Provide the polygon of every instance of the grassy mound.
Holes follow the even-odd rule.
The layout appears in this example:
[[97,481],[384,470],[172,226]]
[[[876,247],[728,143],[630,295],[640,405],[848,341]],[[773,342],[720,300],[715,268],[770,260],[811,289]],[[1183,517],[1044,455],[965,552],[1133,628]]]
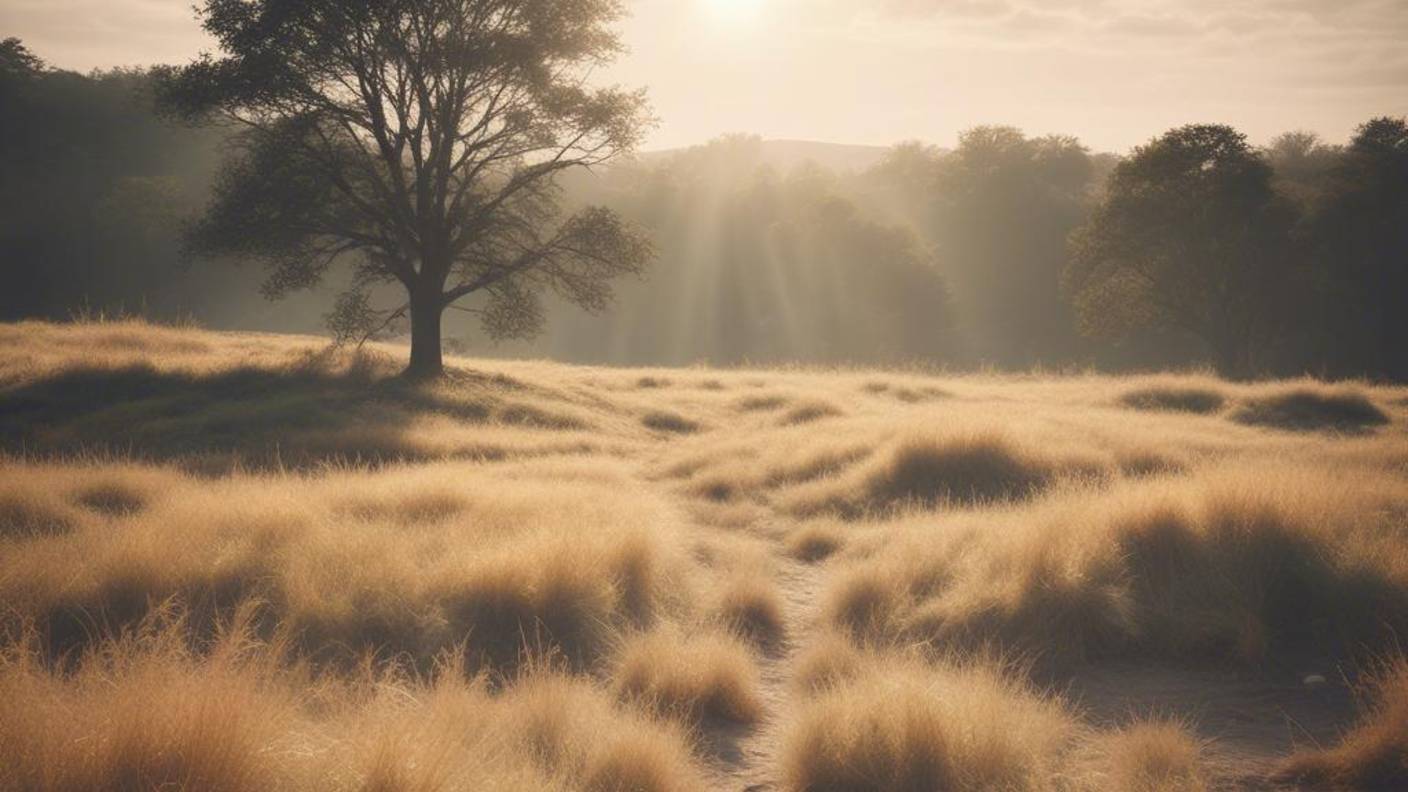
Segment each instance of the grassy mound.
[[1365,395],[1352,389],[1331,390],[1310,388],[1296,388],[1264,396],[1247,399],[1232,415],[1233,420],[1244,424],[1296,431],[1330,430],[1341,431],[1360,431],[1387,423],[1389,417]]
[[911,506],[931,507],[950,503],[965,505],[1025,498],[1054,482],[1062,467],[1056,462],[1017,445],[1004,435],[993,433],[974,433],[949,436],[912,436],[901,438],[879,453],[854,476],[826,482],[798,493],[788,504],[795,514],[807,516],[831,512],[851,518]]
[[673,629],[663,629],[629,638],[619,652],[613,677],[617,693],[626,700],[640,703],[648,709],[694,724],[704,718],[751,724],[761,716],[762,705],[757,688],[757,672],[747,648],[727,634],[708,632],[685,635]]
[[1206,414],[1218,412],[1225,406],[1226,398],[1219,392],[1211,389],[1191,387],[1163,387],[1156,386],[1131,390],[1120,397],[1120,403],[1131,408],[1146,410],[1184,412]]

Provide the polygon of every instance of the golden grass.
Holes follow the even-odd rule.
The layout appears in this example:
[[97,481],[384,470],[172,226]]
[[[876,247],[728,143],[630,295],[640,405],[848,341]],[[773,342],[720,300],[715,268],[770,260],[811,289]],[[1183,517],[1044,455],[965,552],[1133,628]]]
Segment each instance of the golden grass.
[[[1128,377],[971,374],[851,370],[616,370],[538,362],[453,359],[445,382],[412,385],[393,376],[405,351],[375,344],[359,354],[324,350],[316,339],[178,329],[125,322],[0,325],[0,781],[0,790],[154,789],[567,790],[699,790],[707,783],[696,755],[709,755],[708,784],[761,780],[796,789],[1198,790],[1216,788],[1207,745],[1184,723],[1152,719],[1105,731],[1031,679],[1061,689],[1064,670],[1102,662],[1236,665],[1246,674],[1307,653],[1353,670],[1408,629],[1408,391],[1366,383],[1229,383],[1201,373]],[[1377,704],[1341,744],[1292,764],[1302,778],[1349,784],[1400,783],[1402,672],[1378,675]]]
[[941,528],[925,515],[909,516],[855,546],[827,596],[829,621],[868,641],[923,641],[940,647],[998,645],[1058,663],[1141,654],[1257,662],[1276,649],[1310,648],[1345,652],[1382,643],[1408,625],[1408,560],[1401,517],[1408,509],[1408,484],[1397,474],[1336,471],[1278,462],[1256,467],[1223,466],[1176,478],[1133,479],[1116,486],[1075,485],[1040,502],[956,517]]
[[30,322],[0,328],[0,389],[6,408],[0,415],[0,433],[11,449],[69,456],[94,452],[178,462],[193,470],[223,472],[244,467],[312,467],[334,459],[383,463],[448,459],[494,459],[598,451],[597,421],[611,418],[592,415],[591,404],[576,404],[552,387],[530,386],[505,375],[485,376],[459,370],[445,383],[410,383],[395,376],[400,366],[383,348],[341,353],[313,346],[308,339],[251,334],[236,337],[162,327],[129,320],[64,326]]
[[[600,657],[620,628],[651,622],[682,603],[684,561],[672,534],[674,520],[666,506],[601,465],[537,463],[486,469],[462,463],[441,463],[394,470],[335,470],[316,477],[239,475],[209,482],[174,470],[105,462],[73,466],[11,462],[1,465],[6,492],[6,525],[23,523],[33,536],[0,556],[0,590],[13,614],[36,621],[59,647],[80,639],[93,621],[119,625],[140,618],[149,604],[177,596],[194,603],[228,604],[246,597],[260,597],[312,650],[380,648],[426,657],[462,643],[473,664],[515,665],[526,651],[552,650],[584,665]],[[79,505],[96,487],[145,501],[139,511],[82,511]]]
[[1058,790],[1058,778],[1077,725],[1060,704],[1034,693],[987,667],[975,665],[927,665],[901,657],[875,656],[850,676],[822,689],[801,705],[783,740],[782,773],[785,789],[854,791],[869,790]]
[[753,567],[732,573],[719,587],[714,612],[719,621],[729,630],[750,643],[761,648],[775,647],[785,637],[786,629],[781,598],[770,576],[763,569]]
[[798,657],[792,684],[802,703],[784,738],[783,771],[787,789],[906,790],[1082,790],[1088,792],[1202,792],[1220,787],[1208,761],[1207,744],[1182,721],[1147,717],[1110,730],[1096,730],[1081,722],[1078,711],[1058,696],[1042,693],[1019,679],[1023,670],[992,655],[927,659],[909,650],[862,648],[838,633],[826,632]]
[[1193,735],[1186,724],[1170,719],[1150,719],[1132,723],[1097,739],[1093,747],[1098,757],[1093,774],[1095,788],[1133,792],[1206,792],[1218,787],[1208,768],[1204,741]]
[[131,633],[90,646],[67,671],[54,670],[22,643],[0,658],[0,788],[59,792],[101,790],[172,790],[233,792],[306,789],[414,791],[426,790],[643,790],[668,792],[703,789],[685,733],[667,722],[621,708],[593,686],[547,669],[532,670],[495,695],[482,677],[467,678],[450,665],[426,681],[383,670],[349,678],[322,678],[287,663],[279,646],[254,641],[246,624],[236,622],[213,643],[193,652],[177,618],[156,618]]

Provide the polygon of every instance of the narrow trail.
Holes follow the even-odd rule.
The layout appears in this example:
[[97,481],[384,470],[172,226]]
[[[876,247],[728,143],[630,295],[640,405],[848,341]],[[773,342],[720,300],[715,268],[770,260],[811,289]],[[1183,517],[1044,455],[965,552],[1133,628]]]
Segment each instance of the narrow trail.
[[751,792],[779,789],[777,774],[779,766],[778,753],[793,690],[792,680],[795,657],[808,643],[817,626],[818,600],[824,574],[819,567],[795,560],[778,547],[775,553],[775,584],[782,598],[786,633],[776,648],[758,655],[760,691],[765,708],[764,718],[752,727],[738,730],[731,759],[720,768],[718,789]]
[[[752,653],[758,670],[758,691],[764,712],[758,723],[746,725],[712,721],[699,726],[709,788],[726,792],[762,792],[780,789],[778,755],[782,736],[793,701],[792,678],[795,658],[809,643],[819,624],[819,600],[825,577],[824,564],[801,562],[788,553],[781,538],[792,521],[776,514],[746,527],[730,528],[690,520],[699,537],[739,532],[766,542],[772,584],[781,599],[784,633],[776,645]],[[644,474],[660,461],[658,453],[642,455],[639,479],[648,487],[663,489],[662,494],[684,513],[688,514],[688,496],[669,490],[663,483]]]

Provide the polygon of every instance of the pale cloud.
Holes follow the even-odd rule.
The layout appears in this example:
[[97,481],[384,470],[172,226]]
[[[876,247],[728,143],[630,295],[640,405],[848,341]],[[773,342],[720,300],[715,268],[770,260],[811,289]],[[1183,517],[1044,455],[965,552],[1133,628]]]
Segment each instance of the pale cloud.
[[191,0],[0,0],[0,36],[20,36],[33,51],[56,65],[81,71],[118,66],[148,65],[185,59],[208,45],[193,16]]

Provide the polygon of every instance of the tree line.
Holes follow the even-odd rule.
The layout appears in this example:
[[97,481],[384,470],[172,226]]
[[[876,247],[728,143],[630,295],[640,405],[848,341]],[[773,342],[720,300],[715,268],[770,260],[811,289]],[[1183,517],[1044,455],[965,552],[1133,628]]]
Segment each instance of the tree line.
[[[462,183],[493,234],[475,236],[432,277],[450,308],[444,334],[483,352],[484,329],[506,338],[548,333],[504,352],[530,351],[583,362],[649,363],[746,362],[891,363],[909,361],[1018,368],[1093,365],[1115,370],[1209,363],[1231,377],[1299,373],[1408,380],[1408,311],[1408,123],[1391,117],[1368,120],[1345,146],[1290,132],[1259,148],[1229,126],[1195,125],[1171,130],[1122,157],[1093,153],[1069,136],[1030,137],[1006,126],[972,128],[951,151],[913,142],[896,146],[865,172],[835,172],[814,164],[783,171],[761,162],[757,138],[731,137],[662,158],[605,157],[629,151],[639,130],[631,94],[544,94],[523,101],[559,101],[552,118],[539,108],[517,143],[554,142],[563,125],[594,125],[601,148],[568,152],[575,159],[500,202]],[[215,3],[232,44],[252,46],[238,70],[74,73],[50,69],[12,39],[0,46],[0,104],[9,120],[0,131],[1,317],[60,316],[80,305],[188,313],[212,324],[309,331],[328,313],[329,295],[272,308],[260,304],[254,273],[231,264],[257,258],[271,264],[264,291],[276,294],[330,282],[344,294],[331,315],[350,333],[374,320],[390,331],[406,325],[404,280],[384,254],[421,229],[359,218],[356,201],[379,194],[369,179],[341,197],[282,144],[328,140],[318,153],[329,172],[360,167],[344,138],[319,138],[307,105],[302,127],[272,111],[311,97],[291,94],[286,73],[262,94],[249,93],[269,48],[242,30],[241,4]],[[601,56],[614,42],[603,33],[612,3],[586,4],[577,41],[556,23],[537,30],[538,57]],[[172,120],[171,100],[182,99],[190,117],[217,106],[264,101],[265,136]],[[501,191],[541,156],[509,160],[487,184]],[[374,242],[367,248],[336,245],[338,228]],[[441,241],[467,239],[448,214]],[[410,161],[413,127],[390,162]],[[329,68],[325,51],[311,50],[306,65]],[[284,30],[292,43],[308,44],[306,27]],[[209,255],[183,265],[194,240]],[[283,237],[254,221],[280,218]],[[169,112],[159,117],[153,100],[165,91]],[[327,224],[321,235],[292,232],[314,223]],[[342,259],[360,262],[342,275],[331,265]],[[322,48],[338,40],[324,24]]]

